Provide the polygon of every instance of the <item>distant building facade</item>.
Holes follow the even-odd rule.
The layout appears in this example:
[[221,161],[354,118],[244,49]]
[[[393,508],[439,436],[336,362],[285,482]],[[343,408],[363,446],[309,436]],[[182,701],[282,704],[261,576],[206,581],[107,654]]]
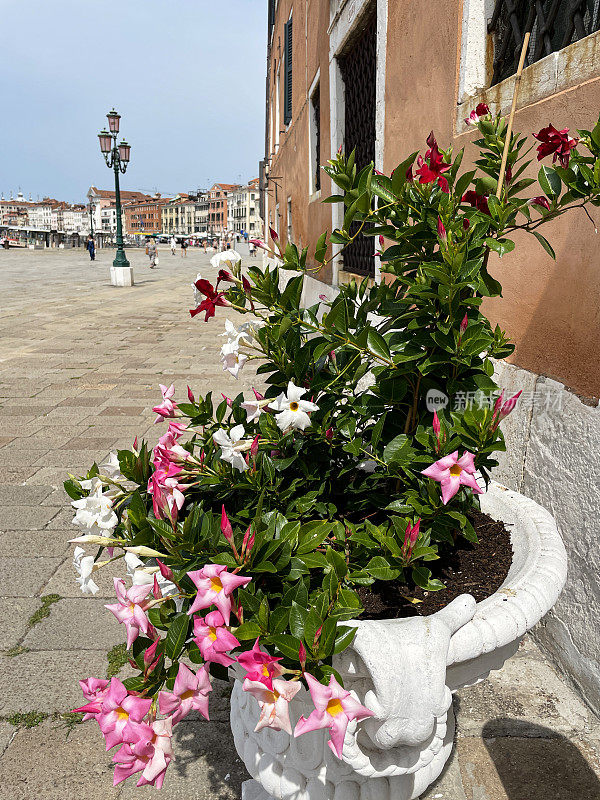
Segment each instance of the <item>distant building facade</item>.
[[[151,198],[136,199],[127,201],[122,204],[124,232],[129,235],[147,236],[161,233],[162,229],[162,209],[169,202],[169,198],[163,198],[158,194]],[[115,225],[116,223],[116,211],[115,213]]]
[[228,230],[236,235],[242,235],[246,234],[251,238],[261,237],[262,233],[262,224],[259,213],[259,178],[251,180],[247,185],[237,187],[229,194],[227,207],[228,217]]

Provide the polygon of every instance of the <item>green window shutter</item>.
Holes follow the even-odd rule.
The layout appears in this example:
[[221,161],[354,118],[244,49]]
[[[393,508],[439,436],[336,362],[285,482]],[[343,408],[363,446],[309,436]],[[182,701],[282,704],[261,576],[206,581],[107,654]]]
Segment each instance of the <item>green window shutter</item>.
[[271,32],[274,25],[275,13],[275,0],[269,0],[268,5],[268,29],[269,37],[270,39]]
[[292,116],[292,86],[293,82],[292,77],[292,19],[291,17],[285,25],[284,30],[285,49],[284,54],[284,124],[287,125],[291,122]]

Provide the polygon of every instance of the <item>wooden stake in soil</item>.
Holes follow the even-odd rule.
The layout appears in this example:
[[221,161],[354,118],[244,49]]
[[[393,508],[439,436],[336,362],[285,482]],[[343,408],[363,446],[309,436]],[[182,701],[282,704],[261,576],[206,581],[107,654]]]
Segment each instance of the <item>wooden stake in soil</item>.
[[505,176],[507,160],[512,134],[513,121],[515,113],[518,94],[525,59],[529,43],[530,35],[529,31],[525,33],[515,80],[512,102],[512,104],[506,134],[496,194],[496,198],[500,199]]

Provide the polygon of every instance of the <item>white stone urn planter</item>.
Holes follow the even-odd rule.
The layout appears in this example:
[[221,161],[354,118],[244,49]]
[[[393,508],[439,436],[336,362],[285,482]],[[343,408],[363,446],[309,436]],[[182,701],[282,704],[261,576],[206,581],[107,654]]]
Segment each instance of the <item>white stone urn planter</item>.
[[[503,521],[511,534],[514,561],[500,590],[477,604],[471,595],[462,595],[431,617],[350,622],[358,628],[354,643],[334,664],[343,677],[345,688],[354,691],[359,701],[375,712],[375,716],[359,724],[349,723],[341,761],[327,748],[328,732],[322,729],[294,738],[268,729],[254,733],[259,714],[258,702],[235,682],[231,705],[231,722],[236,748],[254,780],[244,783],[243,800],[415,800],[439,776],[452,750],[454,733],[452,692],[485,679],[492,669],[499,669],[516,650],[522,638],[554,605],[567,577],[566,553],[552,516],[533,501],[494,482],[481,498],[481,509],[495,519]],[[314,707],[306,690],[300,691],[291,705],[292,728],[301,714],[307,716]]]

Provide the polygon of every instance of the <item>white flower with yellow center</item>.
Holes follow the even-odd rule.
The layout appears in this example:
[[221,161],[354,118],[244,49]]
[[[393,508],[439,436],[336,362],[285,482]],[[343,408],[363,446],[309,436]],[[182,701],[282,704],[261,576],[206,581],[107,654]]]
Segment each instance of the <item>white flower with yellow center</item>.
[[242,472],[249,469],[242,453],[250,449],[253,441],[244,439],[245,431],[244,426],[240,424],[232,428],[229,433],[223,429],[218,430],[213,436],[213,440],[221,449],[221,459],[229,463],[235,468]]
[[314,403],[301,399],[307,390],[296,386],[291,380],[287,389],[287,393],[282,393],[274,400],[269,400],[269,407],[275,411],[280,411],[276,416],[276,421],[279,428],[284,431],[290,428],[303,430],[311,424],[310,418],[308,412],[319,410],[319,407]]
[[243,367],[248,359],[247,355],[239,351],[239,342],[231,341],[221,347],[221,358],[223,366],[223,370],[229,372],[237,379],[240,371]]

